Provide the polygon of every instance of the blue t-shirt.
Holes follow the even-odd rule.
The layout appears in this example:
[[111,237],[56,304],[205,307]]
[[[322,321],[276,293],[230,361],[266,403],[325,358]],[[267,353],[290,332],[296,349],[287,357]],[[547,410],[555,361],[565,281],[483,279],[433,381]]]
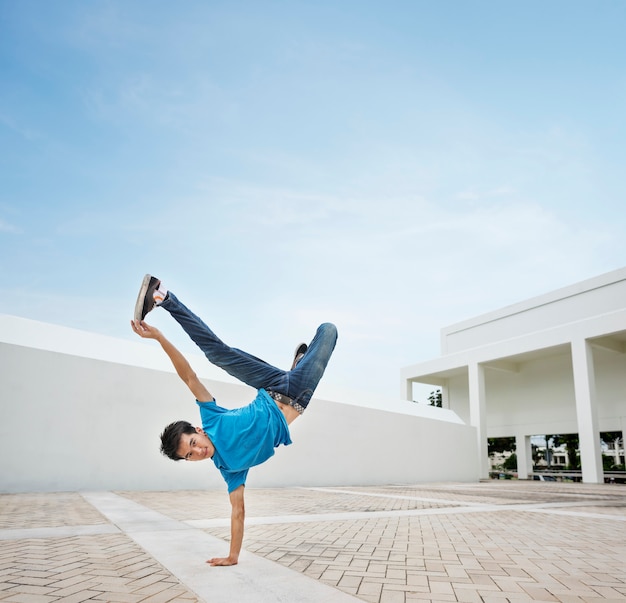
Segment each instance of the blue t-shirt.
[[287,422],[278,406],[265,390],[260,389],[254,401],[247,406],[231,410],[219,406],[214,402],[198,402],[203,428],[216,449],[212,459],[227,483],[229,494],[245,482],[249,468],[262,463],[274,455],[274,448],[282,444],[287,445],[292,443]]

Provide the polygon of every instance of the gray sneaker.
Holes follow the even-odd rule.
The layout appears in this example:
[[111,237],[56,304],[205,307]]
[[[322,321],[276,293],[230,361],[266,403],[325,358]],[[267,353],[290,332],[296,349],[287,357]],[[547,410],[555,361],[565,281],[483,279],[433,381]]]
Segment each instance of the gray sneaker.
[[159,286],[161,281],[155,277],[148,274],[146,274],[143,279],[137,299],[134,312],[134,321],[142,321],[145,317],[154,307],[156,303],[153,296],[154,292]]
[[297,365],[304,356],[308,349],[307,344],[301,343],[295,350],[293,363],[290,370],[295,369]]

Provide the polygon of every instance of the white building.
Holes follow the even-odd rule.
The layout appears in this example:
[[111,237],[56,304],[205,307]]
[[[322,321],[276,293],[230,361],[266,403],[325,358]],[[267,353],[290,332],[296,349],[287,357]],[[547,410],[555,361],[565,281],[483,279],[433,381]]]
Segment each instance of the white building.
[[442,329],[441,334],[441,357],[404,368],[401,372],[403,396],[412,399],[413,382],[442,387],[443,407],[452,410],[468,423],[476,427],[481,477],[487,477],[489,468],[487,442],[488,437],[516,437],[519,478],[527,478],[532,469],[530,435],[579,433],[583,482],[600,483],[604,481],[599,433],[606,431],[624,431],[626,424],[626,268],[617,270]]

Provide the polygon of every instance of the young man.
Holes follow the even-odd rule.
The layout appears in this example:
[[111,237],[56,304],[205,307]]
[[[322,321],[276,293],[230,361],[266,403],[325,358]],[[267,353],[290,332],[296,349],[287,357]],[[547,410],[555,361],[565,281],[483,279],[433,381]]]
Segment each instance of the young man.
[[[194,395],[200,410],[202,427],[194,427],[186,421],[177,421],[167,426],[161,435],[161,452],[174,460],[200,461],[211,458],[226,481],[232,508],[231,519],[231,538],[229,555],[224,558],[212,558],[207,561],[211,566],[237,565],[243,539],[245,514],[244,501],[244,487],[249,468],[264,462],[272,456],[276,447],[291,444],[289,425],[304,412],[324,371],[336,344],[337,330],[333,324],[327,323],[320,325],[311,343],[298,345],[291,370],[281,370],[241,350],[230,347],[221,341],[206,324],[186,307],[154,276],[146,275],[143,280],[136,303],[132,329],[139,336],[156,340],[171,360],[177,373]],[[200,381],[183,355],[155,328],[144,322],[145,315],[157,305],[170,313],[211,362],[243,382],[258,390],[256,398],[247,406],[229,411],[217,405],[215,399]]]

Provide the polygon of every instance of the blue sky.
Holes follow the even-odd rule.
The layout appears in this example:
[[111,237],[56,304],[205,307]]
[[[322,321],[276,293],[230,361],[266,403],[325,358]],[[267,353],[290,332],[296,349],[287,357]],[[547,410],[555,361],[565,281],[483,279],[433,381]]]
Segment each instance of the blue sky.
[[[367,390],[382,397],[400,398],[399,367],[439,355],[439,328],[626,265],[626,214],[624,194],[626,78],[625,3],[618,1],[334,1],[49,2],[0,0],[0,312],[133,340],[128,324],[140,279],[146,271],[157,274],[228,342],[284,366],[298,341],[309,339],[320,321],[336,322],[341,337],[326,379],[335,386]],[[187,353],[194,350],[163,311],[150,318]]]

